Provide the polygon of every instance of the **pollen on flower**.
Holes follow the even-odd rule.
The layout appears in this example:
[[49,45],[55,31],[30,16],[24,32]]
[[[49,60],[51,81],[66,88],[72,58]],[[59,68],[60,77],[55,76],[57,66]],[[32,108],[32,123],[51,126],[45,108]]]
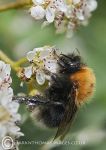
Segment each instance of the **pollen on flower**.
[[82,25],[86,25],[87,24],[89,19],[91,16],[92,11],[94,11],[97,7],[97,1],[95,0],[51,0],[53,1],[47,0],[33,0],[34,6],[32,6],[30,10],[31,14],[36,20],[39,19],[44,19],[43,27],[53,22],[56,29],[56,33],[61,33],[65,32],[70,34],[70,38],[74,30],[76,30],[78,26]]
[[23,73],[26,78],[26,79],[30,79],[33,75],[34,78],[34,75],[37,82],[39,85],[43,85],[45,82],[45,81],[49,79],[48,76],[50,76],[51,73],[56,73],[57,67],[57,55],[55,51],[56,51],[54,47],[47,46],[43,46],[45,47],[36,48],[31,51],[30,50],[27,54],[27,58],[31,65],[29,67],[25,67],[24,69],[24,73]]

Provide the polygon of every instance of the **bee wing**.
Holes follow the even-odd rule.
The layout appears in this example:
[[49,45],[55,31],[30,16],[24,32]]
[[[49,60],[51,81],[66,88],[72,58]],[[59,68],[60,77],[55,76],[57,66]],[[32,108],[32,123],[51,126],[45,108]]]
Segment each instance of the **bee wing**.
[[59,126],[56,134],[54,138],[54,140],[58,138],[61,140],[63,140],[65,136],[69,130],[74,118],[75,118],[76,113],[78,109],[76,104],[75,103],[77,96],[77,89],[76,89],[73,87],[71,91],[71,93],[69,97],[69,101],[66,107],[66,108],[63,119],[62,120]]

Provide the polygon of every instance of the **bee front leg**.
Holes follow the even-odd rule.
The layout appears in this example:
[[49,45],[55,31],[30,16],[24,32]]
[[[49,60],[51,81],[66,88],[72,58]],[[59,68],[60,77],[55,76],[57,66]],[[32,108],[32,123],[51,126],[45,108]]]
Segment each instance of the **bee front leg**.
[[43,106],[47,105],[45,106],[54,105],[62,105],[62,103],[58,102],[51,101],[46,98],[44,98],[44,97],[40,95],[35,95],[37,96],[27,96],[29,97],[25,96],[14,96],[12,100],[18,102],[19,103],[23,103],[28,106],[29,109],[33,109],[38,106]]

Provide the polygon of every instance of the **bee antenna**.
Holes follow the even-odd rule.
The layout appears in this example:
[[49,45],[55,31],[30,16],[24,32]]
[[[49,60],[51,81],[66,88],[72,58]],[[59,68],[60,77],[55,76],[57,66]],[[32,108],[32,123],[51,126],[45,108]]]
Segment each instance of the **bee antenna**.
[[72,54],[75,55],[76,52],[80,57],[80,50],[79,52],[78,48],[75,48]]

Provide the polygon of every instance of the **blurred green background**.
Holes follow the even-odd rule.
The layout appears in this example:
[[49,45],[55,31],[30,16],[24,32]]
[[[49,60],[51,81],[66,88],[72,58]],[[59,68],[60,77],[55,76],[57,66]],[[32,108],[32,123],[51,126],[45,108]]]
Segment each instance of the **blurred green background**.
[[[47,45],[56,45],[56,47],[61,49],[61,51],[68,52],[72,52],[77,47],[85,61],[94,71],[96,75],[97,82],[95,94],[92,101],[80,110],[68,136],[67,136],[66,140],[70,141],[86,140],[85,144],[79,144],[61,145],[56,147],[51,145],[25,144],[20,144],[20,150],[36,150],[43,149],[47,150],[51,146],[53,150],[70,150],[68,149],[75,150],[106,150],[106,0],[98,0],[98,6],[97,10],[93,14],[87,27],[81,27],[75,34],[71,39],[66,39],[65,35],[56,35],[54,29],[52,25],[43,29],[40,28],[40,23],[35,21],[30,15],[27,10],[12,10],[0,13],[0,48],[4,52],[11,58],[14,60],[17,60],[22,57],[26,55],[26,53],[36,47]],[[20,138],[20,140],[27,141],[46,141],[55,135],[56,130],[44,129],[36,126],[29,116],[30,114],[23,105],[20,109],[20,111],[22,114],[22,123],[21,128],[25,135],[24,137]],[[14,72],[12,72],[13,78],[13,85],[15,94],[19,92],[24,92],[27,91],[19,86],[20,82],[17,78]],[[5,3],[11,1],[5,0],[0,0],[0,4]]]

